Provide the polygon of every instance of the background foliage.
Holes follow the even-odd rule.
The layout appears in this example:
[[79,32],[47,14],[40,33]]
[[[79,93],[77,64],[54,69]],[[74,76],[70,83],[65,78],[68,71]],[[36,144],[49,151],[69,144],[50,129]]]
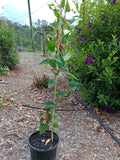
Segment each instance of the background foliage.
[[120,108],[120,89],[119,91],[120,85],[120,28],[120,14],[119,10],[120,6],[120,2],[116,0],[114,4],[111,0],[106,1],[102,0],[96,0],[92,2],[86,0],[79,9],[78,5],[75,1],[77,10],[79,14],[78,19],[79,17],[79,22],[71,32],[70,45],[70,51],[72,51],[72,58],[70,62],[69,60],[70,69],[78,78],[82,85],[80,89],[80,93],[88,103],[94,107],[101,107],[105,110],[110,111],[111,109],[115,110]]
[[3,71],[4,69],[5,68],[9,70],[10,69],[11,69],[19,63],[19,58],[17,50],[17,46],[15,44],[14,40],[14,36],[13,29],[12,29],[3,23],[0,23],[0,70]]

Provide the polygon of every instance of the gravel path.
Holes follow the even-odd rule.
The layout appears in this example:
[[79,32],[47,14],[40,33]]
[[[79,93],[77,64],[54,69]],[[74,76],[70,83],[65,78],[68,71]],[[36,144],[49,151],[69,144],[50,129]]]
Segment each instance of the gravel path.
[[[13,70],[9,76],[0,76],[0,92],[7,98],[6,104],[7,106],[0,109],[0,160],[30,160],[29,148],[27,142],[28,137],[33,131],[38,130],[39,122],[39,113],[41,110],[26,108],[23,106],[24,104],[32,106],[40,107],[44,107],[43,105],[46,100],[47,99],[51,98],[49,94],[51,90],[45,89],[38,89],[33,86],[33,79],[36,75],[41,77],[45,74],[51,77],[50,70],[48,67],[40,66],[39,64],[44,58],[37,53],[20,52],[20,63],[17,68]],[[60,142],[57,155],[57,160],[120,160],[120,149],[116,142],[106,132],[100,125],[94,117],[79,103],[77,101],[73,95],[72,95],[60,104],[59,109],[79,109],[79,111],[69,111],[65,112],[61,111],[58,118],[58,122],[60,127],[58,133],[60,137]],[[120,139],[120,114],[107,114],[103,113],[100,117],[116,136]],[[61,73],[60,78],[61,84],[63,83],[64,77]],[[66,88],[66,83],[61,86]]]

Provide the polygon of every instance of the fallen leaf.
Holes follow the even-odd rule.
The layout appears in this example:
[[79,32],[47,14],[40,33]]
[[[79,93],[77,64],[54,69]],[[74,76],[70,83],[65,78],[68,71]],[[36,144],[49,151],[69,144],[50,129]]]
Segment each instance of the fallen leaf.
[[89,127],[92,127],[91,123],[90,125],[89,123]]
[[97,128],[97,132],[101,132],[101,128],[102,130],[101,126],[97,126],[96,130]]

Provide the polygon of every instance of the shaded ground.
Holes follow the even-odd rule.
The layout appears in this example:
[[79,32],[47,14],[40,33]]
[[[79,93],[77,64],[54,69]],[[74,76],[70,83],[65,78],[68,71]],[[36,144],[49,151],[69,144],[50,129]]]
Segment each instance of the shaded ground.
[[[36,53],[32,53],[20,52],[20,59],[21,57],[20,63],[17,68],[13,70],[9,76],[0,76],[0,91],[7,99],[6,103],[6,107],[0,109],[0,160],[30,160],[29,149],[27,142],[28,137],[33,131],[38,130],[39,122],[39,113],[41,110],[34,109],[23,107],[24,104],[32,106],[40,107],[44,107],[43,104],[47,99],[51,98],[49,95],[50,90],[46,89],[37,89],[33,87],[33,78],[37,73],[41,78],[43,74],[48,75],[51,77],[49,68],[39,65],[43,58]],[[120,160],[120,149],[117,144],[99,124],[95,118],[75,99],[72,94],[69,99],[67,99],[60,104],[59,109],[79,109],[79,111],[61,111],[58,119],[60,127],[58,133],[60,137],[60,142],[57,155],[57,160]],[[103,113],[100,117],[116,136],[120,139],[120,114],[118,113],[113,115]],[[63,75],[60,76],[61,86],[65,88],[66,84],[62,84],[64,77]]]

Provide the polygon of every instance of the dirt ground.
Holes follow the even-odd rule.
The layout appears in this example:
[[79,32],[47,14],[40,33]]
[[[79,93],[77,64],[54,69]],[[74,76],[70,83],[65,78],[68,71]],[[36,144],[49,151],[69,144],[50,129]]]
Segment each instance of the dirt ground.
[[[38,89],[33,86],[33,78],[36,74],[41,77],[45,74],[52,78],[49,67],[42,66],[38,64],[44,59],[38,53],[34,53],[20,52],[20,64],[13,70],[9,76],[0,75],[0,93],[6,97],[6,107],[0,108],[0,160],[30,160],[30,156],[29,149],[27,141],[30,134],[38,129],[39,123],[39,113],[41,109],[28,108],[22,105],[26,105],[38,107],[44,107],[44,102],[50,98],[50,90],[46,89]],[[60,103],[59,109],[65,109],[69,110],[74,109],[77,111],[60,111],[58,118],[58,123],[61,129],[57,132],[60,137],[60,143],[58,149],[57,156],[57,160],[120,160],[120,148],[118,145],[104,129],[100,125],[97,121],[76,99],[72,94],[68,99],[67,99]],[[120,140],[120,113],[113,114],[103,113],[99,115],[102,120],[114,134]],[[65,78],[61,73],[60,77],[61,83]]]

